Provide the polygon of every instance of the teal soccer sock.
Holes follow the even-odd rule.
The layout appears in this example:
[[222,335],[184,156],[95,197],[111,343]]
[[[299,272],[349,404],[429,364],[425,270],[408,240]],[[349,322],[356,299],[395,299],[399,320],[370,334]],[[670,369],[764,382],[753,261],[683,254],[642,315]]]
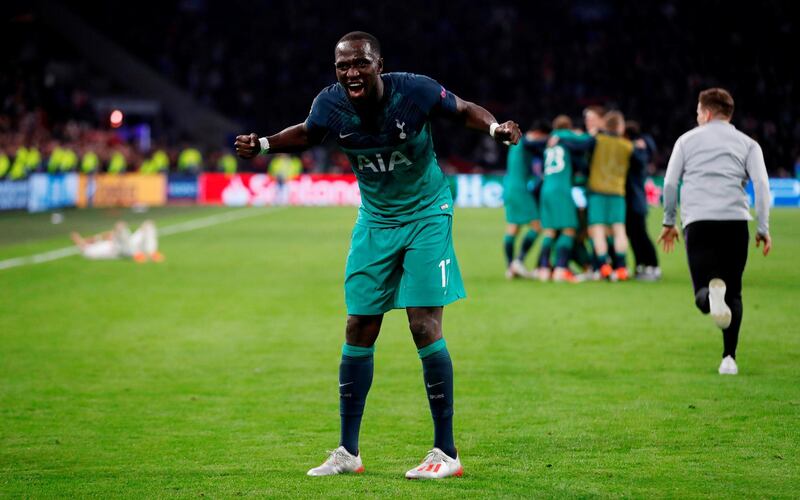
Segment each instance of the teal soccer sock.
[[619,253],[615,252],[613,256],[614,268],[618,269],[626,267],[626,253],[622,252],[623,253]]
[[568,268],[569,257],[573,247],[573,237],[565,234],[561,234],[556,241],[556,268]]
[[550,268],[550,260],[552,248],[553,240],[550,236],[545,236],[543,239],[540,251],[538,262],[538,267],[543,268]]
[[507,266],[509,266],[513,260],[514,256],[514,250],[515,236],[508,234],[506,234],[504,238],[504,250],[507,263]]
[[608,259],[608,255],[606,254],[599,255],[595,254],[596,255],[595,260],[595,270],[599,270],[603,265],[607,263]]
[[349,453],[355,455],[359,453],[358,443],[360,427],[366,400],[373,379],[374,357],[374,346],[368,347],[353,346],[346,343],[343,347],[339,373],[340,410],[341,426],[340,445],[345,447]]
[[523,239],[521,246],[519,258],[520,261],[524,261],[527,255],[527,254],[534,244],[538,235],[537,231],[530,229],[526,234]]
[[440,449],[450,457],[455,458],[457,454],[454,442],[452,421],[453,417],[453,373],[452,362],[443,337],[431,344],[418,350],[422,363],[424,380],[434,425],[434,446]]

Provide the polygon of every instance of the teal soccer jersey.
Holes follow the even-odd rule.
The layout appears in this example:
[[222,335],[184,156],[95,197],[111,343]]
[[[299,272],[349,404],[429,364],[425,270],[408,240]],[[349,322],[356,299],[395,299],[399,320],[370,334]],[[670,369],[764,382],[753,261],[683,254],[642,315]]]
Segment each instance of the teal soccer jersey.
[[384,96],[371,113],[357,112],[338,83],[325,88],[314,100],[306,125],[311,142],[319,142],[329,135],[348,156],[360,187],[362,202],[352,237],[345,272],[345,300],[349,315],[377,315],[394,308],[442,306],[466,296],[452,242],[453,200],[448,181],[438,165],[432,142],[430,119],[436,115],[456,115],[456,97],[430,78],[408,73],[390,73],[381,76],[384,86]]
[[357,113],[339,83],[326,87],[315,99],[306,123],[312,141],[319,142],[327,135],[333,138],[349,158],[360,187],[362,202],[357,223],[373,227],[396,226],[433,215],[452,214],[453,201],[448,182],[438,164],[434,150],[429,119],[436,115],[454,115],[456,111],[456,97],[435,81],[427,77],[408,73],[390,73],[381,76],[384,84],[384,94],[382,104],[372,116],[363,116]]
[[539,211],[535,199],[529,189],[528,184],[535,179],[532,173],[532,166],[534,155],[522,140],[517,144],[509,147],[507,159],[507,170],[504,179],[504,186],[503,197],[506,214],[506,221],[510,224],[524,225],[539,218]]
[[[577,228],[578,222],[576,208],[572,197],[573,175],[572,157],[569,150],[561,144],[545,149],[544,174],[541,195],[542,226],[547,229],[554,229]],[[552,135],[561,138],[575,136],[573,132],[566,130],[555,130]]]

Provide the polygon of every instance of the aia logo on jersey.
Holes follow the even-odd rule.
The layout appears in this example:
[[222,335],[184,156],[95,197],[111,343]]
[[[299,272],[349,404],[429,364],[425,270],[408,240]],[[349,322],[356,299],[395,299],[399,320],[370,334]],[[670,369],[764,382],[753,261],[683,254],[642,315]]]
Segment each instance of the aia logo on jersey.
[[412,162],[404,155],[399,151],[393,151],[390,156],[388,166],[380,153],[373,155],[357,155],[357,161],[359,170],[363,171],[366,168],[371,170],[375,173],[393,171],[396,165],[412,165]]

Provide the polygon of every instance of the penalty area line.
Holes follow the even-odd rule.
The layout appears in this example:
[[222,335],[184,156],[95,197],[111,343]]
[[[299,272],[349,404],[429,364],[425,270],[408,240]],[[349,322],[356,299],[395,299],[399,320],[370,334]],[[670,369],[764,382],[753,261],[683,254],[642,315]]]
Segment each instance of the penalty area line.
[[[158,236],[166,236],[183,233],[260,215],[275,213],[286,209],[288,207],[278,207],[267,210],[260,208],[253,208],[245,210],[236,210],[199,218],[167,226],[158,230]],[[80,252],[76,246],[70,246],[46,252],[13,258],[0,261],[0,270],[47,262],[76,255]]]

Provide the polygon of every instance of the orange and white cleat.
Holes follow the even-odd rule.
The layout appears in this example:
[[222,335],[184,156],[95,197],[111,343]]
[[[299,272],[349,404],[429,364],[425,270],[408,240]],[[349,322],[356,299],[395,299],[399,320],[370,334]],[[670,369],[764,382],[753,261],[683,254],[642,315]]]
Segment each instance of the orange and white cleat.
[[152,262],[159,263],[163,262],[165,260],[165,256],[160,252],[157,251],[150,254],[150,259]]
[[363,473],[365,469],[362,462],[360,455],[355,456],[348,452],[344,446],[340,446],[331,452],[327,460],[319,466],[311,469],[307,472],[307,476],[325,476],[346,473]]
[[569,269],[563,268],[556,268],[553,273],[552,280],[554,282],[558,282],[577,283],[581,280],[573,274]]
[[135,262],[140,263],[144,263],[148,260],[147,259],[146,255],[142,252],[138,252],[132,255],[132,257]]
[[615,270],[616,280],[619,281],[626,281],[630,278],[629,277],[628,271],[626,267],[620,267]]
[[459,457],[453,458],[450,457],[438,448],[432,448],[428,453],[420,465],[406,472],[405,478],[410,479],[440,479],[452,476],[461,477],[463,474],[463,469]]
[[612,277],[613,271],[612,267],[608,264],[603,264],[600,268],[599,272],[602,279],[608,279]]

